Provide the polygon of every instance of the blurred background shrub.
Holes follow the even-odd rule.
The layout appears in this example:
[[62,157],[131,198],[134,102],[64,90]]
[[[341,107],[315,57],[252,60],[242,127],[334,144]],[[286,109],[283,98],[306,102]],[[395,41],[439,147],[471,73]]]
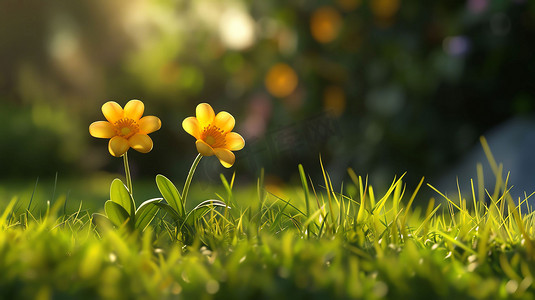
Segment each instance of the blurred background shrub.
[[[246,138],[246,148],[238,153],[237,168],[242,177],[256,178],[262,166],[271,177],[284,181],[294,176],[300,161],[311,173],[319,170],[319,152],[334,178],[341,178],[348,166],[377,180],[387,180],[408,170],[409,182],[439,173],[477,143],[480,134],[511,117],[531,115],[535,109],[533,81],[535,73],[535,2],[519,0],[418,1],[414,0],[254,1],[184,0],[56,1],[2,0],[0,4],[0,118],[2,177],[54,176],[56,172],[68,176],[76,176],[104,170],[121,173],[122,160],[109,156],[105,140],[91,138],[87,129],[91,122],[104,119],[99,109],[106,100],[114,100],[123,105],[130,99],[142,99],[146,106],[145,115],[157,115],[162,119],[163,129],[151,135],[155,146],[149,154],[132,153],[131,158],[134,176],[148,178],[160,173],[179,178],[184,177],[195,154],[194,140],[180,128],[183,118],[192,115],[198,102],[210,102],[216,111],[227,110],[237,118],[237,131]],[[217,181],[219,172],[224,172],[215,159],[204,161],[199,177]]]

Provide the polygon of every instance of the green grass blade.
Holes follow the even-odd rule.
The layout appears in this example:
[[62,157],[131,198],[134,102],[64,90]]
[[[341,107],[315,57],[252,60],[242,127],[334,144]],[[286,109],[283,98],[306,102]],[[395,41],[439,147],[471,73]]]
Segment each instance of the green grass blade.
[[189,212],[186,218],[185,223],[188,225],[193,226],[196,221],[200,218],[204,216],[209,210],[214,208],[217,207],[229,208],[225,203],[219,200],[209,199],[211,200],[206,200],[201,203]]
[[402,181],[402,179],[406,173],[405,173],[396,181],[395,177],[391,185],[383,197],[376,204],[372,209],[372,213],[376,213],[381,211],[384,206],[386,202],[386,201],[399,184],[400,185]]
[[329,212],[331,219],[331,223],[333,226],[335,222],[334,217],[333,208],[330,190],[329,191],[329,186],[327,178],[327,174],[324,168],[321,157],[320,155],[320,164],[324,180],[326,190],[328,199]]
[[7,223],[8,217],[13,211],[13,207],[14,207],[17,201],[16,197],[15,199],[14,197],[9,203],[4,210],[4,211],[0,217],[0,228],[4,228],[2,227]]
[[441,196],[449,202],[447,203],[449,203],[457,209],[457,210],[462,211],[462,210],[459,205],[458,205],[453,201],[450,199],[445,195],[433,186],[431,184],[427,183],[427,185]]
[[[303,190],[305,202],[306,210],[306,217],[310,219],[310,211],[309,194],[309,190],[306,177],[303,166],[299,163],[298,168],[300,176],[301,184]],[[307,223],[306,228],[307,226],[307,234],[309,238],[310,236],[310,229]]]
[[476,254],[476,252],[472,249],[448,234],[440,230],[436,229],[435,232],[439,233],[441,236],[453,244],[472,254]]

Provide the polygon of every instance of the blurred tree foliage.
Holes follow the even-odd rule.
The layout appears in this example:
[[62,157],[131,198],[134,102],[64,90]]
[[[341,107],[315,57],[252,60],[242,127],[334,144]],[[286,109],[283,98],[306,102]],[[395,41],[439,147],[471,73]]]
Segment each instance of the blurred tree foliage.
[[[56,1],[6,0],[0,2],[0,85],[2,148],[2,176],[27,175],[50,175],[57,171],[68,174],[106,169],[119,172],[122,162],[108,155],[105,142],[90,138],[87,128],[92,121],[103,119],[99,108],[106,100],[115,100],[124,105],[128,99],[140,98],[146,103],[146,113],[162,118],[163,129],[152,136],[156,147],[147,155],[131,155],[139,176],[160,172],[172,175],[184,174],[195,152],[193,140],[180,128],[182,118],[193,114],[196,104],[203,101],[210,102],[216,111],[227,110],[237,117],[237,129],[246,139],[246,149],[238,155],[237,169],[256,175],[261,166],[279,177],[286,177],[296,170],[297,161],[304,162],[312,172],[317,165],[320,152],[337,175],[350,165],[360,172],[386,178],[407,170],[416,177],[431,174],[452,162],[476,142],[478,136],[491,127],[514,115],[530,115],[535,108],[532,79],[534,75],[535,2],[519,0],[418,1],[414,0],[258,1],[176,0],[158,1],[126,0]],[[207,162],[205,175],[209,177],[222,170]]]

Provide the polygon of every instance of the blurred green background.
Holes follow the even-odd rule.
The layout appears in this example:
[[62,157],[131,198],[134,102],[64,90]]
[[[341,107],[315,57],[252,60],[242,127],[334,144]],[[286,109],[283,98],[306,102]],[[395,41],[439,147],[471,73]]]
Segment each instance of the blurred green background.
[[[91,138],[87,129],[91,122],[104,119],[100,109],[105,101],[114,100],[123,105],[130,99],[141,99],[146,105],[145,115],[157,115],[162,121],[162,129],[152,134],[154,149],[147,155],[130,150],[134,179],[153,179],[158,172],[177,180],[184,179],[196,152],[193,138],[182,130],[181,121],[193,113],[198,102],[209,102],[216,111],[227,110],[237,118],[236,130],[246,138],[246,148],[237,153],[236,169],[239,180],[253,182],[263,166],[269,181],[276,183],[296,179],[297,163],[313,174],[319,171],[319,153],[334,178],[343,178],[347,166],[378,181],[387,180],[408,170],[408,182],[414,182],[424,175],[433,178],[478,143],[478,137],[496,124],[515,116],[532,114],[535,108],[533,80],[535,76],[535,2],[518,0],[421,1],[413,0],[354,0],[314,1],[292,0],[253,1],[185,0],[57,1],[1,0],[0,5],[0,146],[1,179],[4,183],[21,180],[33,183],[36,178],[86,178],[102,172],[122,173],[122,160],[108,155],[107,140]],[[200,181],[219,182],[219,172],[232,172],[221,167],[216,159],[204,159],[196,176]]]

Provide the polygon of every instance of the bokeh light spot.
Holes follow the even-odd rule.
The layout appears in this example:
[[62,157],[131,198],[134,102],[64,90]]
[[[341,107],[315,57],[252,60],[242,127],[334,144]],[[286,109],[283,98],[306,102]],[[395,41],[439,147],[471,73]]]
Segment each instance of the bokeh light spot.
[[268,91],[274,96],[282,98],[290,95],[294,91],[297,86],[298,82],[298,78],[296,73],[291,67],[286,64],[282,63],[278,63],[271,67],[271,68],[268,72],[265,79],[265,84]]
[[63,62],[67,59],[76,55],[76,53],[79,49],[79,43],[77,39],[76,35],[68,30],[56,32],[50,40],[49,45],[49,51],[51,56],[58,61],[62,61]]
[[363,0],[337,0],[338,5],[344,10],[347,11],[352,11],[359,7],[361,5],[362,1]]
[[502,13],[498,13],[493,15],[490,19],[490,20],[489,24],[491,32],[495,35],[502,36],[507,35],[511,29],[511,23],[510,19],[506,14]]
[[202,88],[204,84],[204,77],[201,71],[197,68],[193,66],[182,66],[179,70],[179,85],[182,89],[187,90],[193,93],[199,92]]
[[391,85],[389,86],[385,86],[380,88],[376,88],[370,91],[366,97],[366,105],[369,110],[381,116],[390,117],[400,112],[403,107],[405,103],[404,94],[403,90],[400,86],[396,85]]
[[243,9],[233,8],[229,8],[222,14],[220,21],[220,37],[225,46],[234,50],[243,50],[253,45],[255,38],[255,34],[254,30],[255,24],[254,20]]
[[324,43],[328,43],[334,40],[338,35],[341,27],[342,19],[340,15],[336,10],[331,7],[321,7],[314,12],[311,18],[310,25],[311,32],[313,37],[319,42]]
[[371,5],[371,9],[373,14],[380,22],[389,20],[393,18],[398,11],[400,7],[400,0],[372,0]]
[[279,33],[277,37],[279,50],[282,53],[286,55],[290,55],[295,54],[295,53],[297,49],[297,35],[295,31],[288,29],[284,29],[279,31]]
[[224,57],[223,63],[225,68],[227,72],[232,73],[234,73],[241,69],[244,63],[244,60],[242,56],[238,53],[230,53]]
[[519,286],[518,282],[514,280],[509,280],[505,286],[507,293],[512,294],[516,292]]
[[346,96],[343,89],[337,86],[330,86],[325,89],[324,94],[324,109],[335,117],[340,117],[345,110],[346,106]]
[[468,3],[468,10],[475,14],[479,14],[483,12],[487,9],[488,5],[488,0],[469,0]]
[[174,62],[169,62],[161,67],[160,72],[160,78],[164,83],[169,84],[174,83],[176,82],[179,75],[180,71],[178,64]]
[[218,282],[212,279],[208,281],[207,280],[206,286],[206,290],[208,294],[216,294],[219,290],[220,286]]
[[374,287],[373,288],[373,292],[376,297],[381,298],[385,297],[388,293],[388,285],[385,283],[381,281],[377,281]]
[[471,45],[470,41],[467,37],[463,36],[454,36],[450,37],[446,37],[443,42],[443,51],[452,56],[461,56],[467,53],[470,49]]

